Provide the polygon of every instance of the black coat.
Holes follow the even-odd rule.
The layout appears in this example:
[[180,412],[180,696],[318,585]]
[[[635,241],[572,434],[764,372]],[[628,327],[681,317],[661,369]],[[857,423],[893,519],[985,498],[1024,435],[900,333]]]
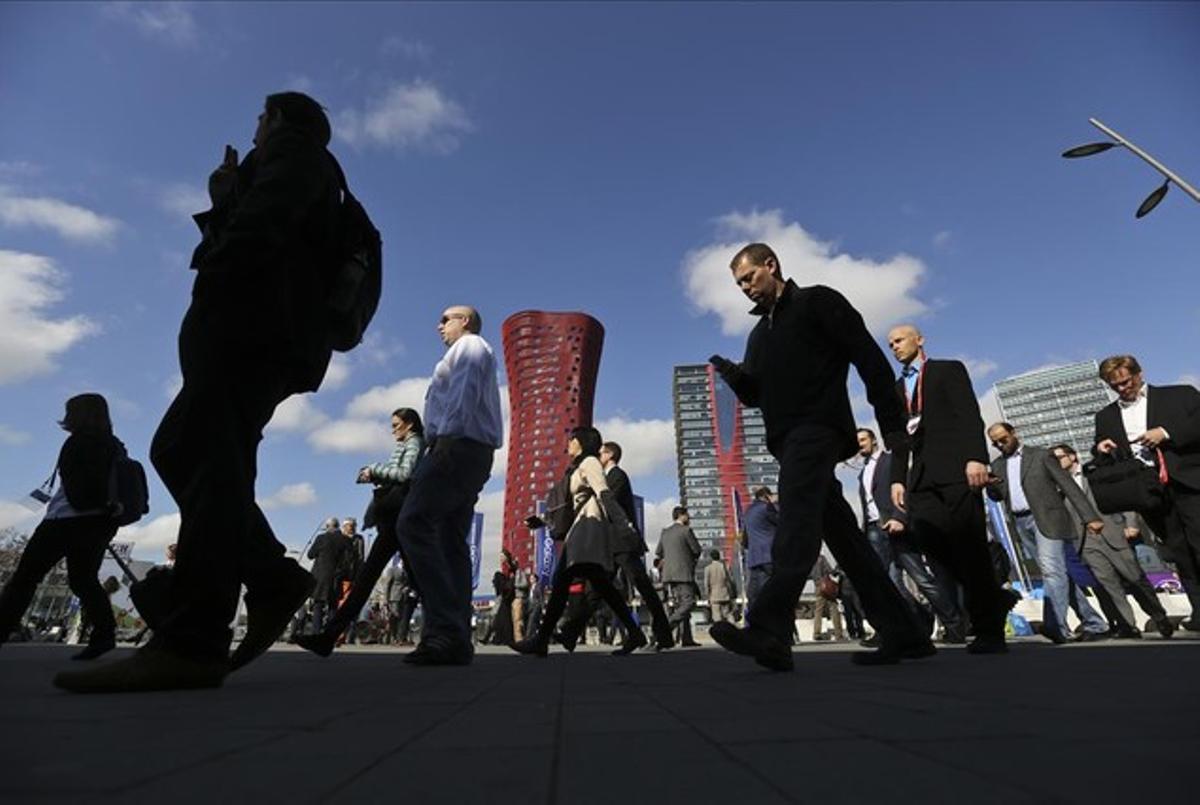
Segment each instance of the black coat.
[[746,406],[761,408],[766,426],[768,447],[776,454],[784,438],[798,425],[819,425],[834,430],[841,439],[840,458],[849,458],[857,452],[856,427],[847,389],[848,366],[855,365],[889,447],[903,437],[904,409],[891,390],[894,376],[883,352],[867,330],[860,313],[837,291],[821,285],[800,288],[790,279],[771,313],[757,308],[752,312],[762,317],[749,336],[743,363],[722,368],[722,377]]
[[68,502],[77,512],[104,508],[109,502],[109,483],[112,465],[120,443],[113,437],[79,433],[70,435],[61,448],[57,465],[58,477]]
[[[1171,482],[1190,489],[1200,491],[1200,391],[1189,385],[1165,386],[1151,386],[1147,385],[1147,430],[1162,426],[1171,437],[1160,446]],[[1111,439],[1127,452],[1130,447],[1121,416],[1118,402],[1114,401],[1095,415],[1096,442]]]
[[[894,506],[891,499],[890,486],[892,482],[891,478],[892,456],[890,452],[884,451],[878,456],[876,469],[874,473],[871,493],[879,513],[879,523],[882,524],[894,519],[902,523],[907,523],[907,515]],[[860,503],[862,512],[862,525],[865,531],[867,523],[868,512],[866,491],[863,482],[864,471],[860,471],[858,478]]]
[[[904,483],[911,490],[966,483],[965,468],[968,461],[976,461],[986,465],[989,459],[985,438],[985,430],[976,396],[964,363],[956,360],[926,360],[923,370],[921,424],[912,438],[893,450],[891,483]],[[902,378],[895,384],[895,395],[902,405],[906,395]],[[910,450],[912,457],[912,470],[907,472]]]
[[648,550],[644,537],[637,529],[637,521],[632,490],[628,476],[619,466],[614,465],[606,471],[606,480],[610,491],[615,501],[624,512],[633,529],[614,529],[614,535],[611,541],[613,554],[628,553],[645,554]]
[[194,217],[204,238],[193,254],[192,266],[197,272],[192,301],[180,339],[189,344],[200,341],[223,354],[251,356],[257,360],[281,363],[292,369],[296,391],[315,391],[319,386],[331,356],[323,321],[332,266],[336,260],[340,222],[340,184],[332,158],[323,146],[296,128],[285,125],[269,135],[261,147],[248,153],[238,170],[237,189],[229,202]]
[[352,542],[336,529],[321,533],[314,541],[308,553],[308,558],[314,560],[311,572],[317,583],[312,598],[317,601],[327,601],[336,600],[334,588],[335,583],[341,576],[341,571],[347,560],[348,553],[353,550]]

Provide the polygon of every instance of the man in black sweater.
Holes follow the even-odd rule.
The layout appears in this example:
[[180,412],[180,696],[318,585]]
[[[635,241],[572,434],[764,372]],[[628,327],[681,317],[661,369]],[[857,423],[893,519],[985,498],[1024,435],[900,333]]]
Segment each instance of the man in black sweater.
[[772,550],[773,572],[748,612],[749,627],[741,630],[730,624],[714,624],[709,634],[724,648],[751,657],[771,670],[790,670],[793,665],[790,642],[795,606],[824,540],[858,591],[867,615],[882,637],[878,651],[854,654],[852,659],[859,664],[883,664],[932,655],[936,650],[919,627],[861,531],[834,475],[835,465],[857,453],[856,428],[845,383],[851,362],[863,381],[889,448],[904,440],[903,409],[892,388],[893,378],[886,357],[867,331],[861,316],[839,292],[824,286],[801,287],[783,278],[778,258],[769,246],[758,243],[745,246],[730,262],[735,282],[755,305],[750,314],[761,317],[748,339],[744,361],[738,365],[716,354],[709,360],[744,404],[762,409],[767,431],[768,448],[780,463],[779,496],[780,520]]

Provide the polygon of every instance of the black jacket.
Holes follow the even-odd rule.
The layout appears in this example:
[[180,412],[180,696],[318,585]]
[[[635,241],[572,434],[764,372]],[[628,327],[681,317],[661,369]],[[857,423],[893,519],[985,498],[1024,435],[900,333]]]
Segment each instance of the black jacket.
[[219,345],[223,354],[283,363],[292,369],[297,391],[315,391],[321,383],[331,355],[326,330],[321,324],[325,316],[327,291],[337,253],[340,224],[340,184],[332,157],[320,144],[296,128],[285,126],[269,135],[261,147],[247,154],[238,170],[237,188],[230,202],[194,217],[204,238],[193,254],[192,267],[197,270],[192,303],[181,336]]
[[[906,514],[895,507],[892,503],[890,489],[891,481],[892,453],[884,451],[878,456],[876,469],[874,473],[871,493],[879,513],[879,525],[893,519],[903,523],[907,522]],[[865,470],[860,472],[858,477],[860,502],[862,511],[862,524],[864,531],[868,523],[868,512],[866,491],[863,483]]]
[[[976,396],[964,363],[956,360],[927,360],[924,365],[923,396],[920,426],[910,440],[893,449],[892,483],[905,483],[910,490],[961,483],[966,484],[965,468],[968,461],[976,461],[987,465],[989,458],[985,438],[985,430]],[[895,397],[902,405],[906,395],[902,378],[895,383]],[[911,471],[907,472],[910,449],[912,457]]]
[[644,554],[649,550],[643,536],[637,529],[638,524],[630,482],[627,474],[618,465],[606,470],[606,482],[613,497],[625,514],[633,530],[615,530],[612,546],[613,554],[626,553]]
[[57,465],[58,477],[68,502],[77,512],[104,508],[109,502],[109,483],[112,465],[120,443],[113,437],[79,433],[70,435],[61,448]]
[[[1171,437],[1160,446],[1171,482],[1187,488],[1200,491],[1200,391],[1190,385],[1160,386],[1147,386],[1147,429],[1163,427]],[[1127,452],[1130,447],[1121,416],[1119,404],[1115,400],[1095,415],[1096,442],[1111,439]]]
[[308,553],[308,558],[314,560],[311,572],[317,583],[312,598],[317,601],[325,601],[336,600],[334,584],[339,578],[341,569],[345,564],[348,553],[354,549],[351,542],[337,529],[321,533],[315,540]]
[[787,434],[798,425],[823,425],[835,431],[843,439],[841,458],[849,458],[857,452],[856,427],[847,390],[848,367],[853,363],[863,382],[888,446],[903,438],[904,412],[892,389],[894,376],[885,355],[866,329],[861,315],[838,291],[819,285],[801,288],[789,279],[779,300],[770,312],[756,308],[752,312],[762,317],[749,336],[743,362],[722,367],[722,376],[745,405],[762,409],[765,421],[768,446],[775,455]]

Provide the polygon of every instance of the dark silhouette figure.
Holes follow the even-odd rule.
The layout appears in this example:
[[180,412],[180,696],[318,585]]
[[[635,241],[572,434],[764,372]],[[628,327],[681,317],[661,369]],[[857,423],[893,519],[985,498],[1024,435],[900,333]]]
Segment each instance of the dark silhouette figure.
[[[149,644],[131,658],[92,671],[59,675],[57,685],[78,692],[128,691],[219,686],[228,672],[254,659],[280,636],[296,609],[312,591],[313,579],[286,554],[255,501],[258,443],[277,406],[292,394],[317,390],[330,361],[327,294],[339,253],[341,189],[339,168],[328,151],[330,124],[319,104],[301,93],[268,95],[254,137],[256,148],[238,165],[236,151],[227,145],[225,160],[209,180],[213,209],[194,217],[204,236],[191,261],[196,273],[191,302],[178,335],[183,386],[163,418],[152,443],[151,460],[180,509],[181,521],[170,608]],[[247,587],[247,635],[230,658],[230,628],[242,584]]]
[[109,600],[97,577],[105,550],[118,528],[110,511],[109,480],[112,463],[122,447],[114,436],[106,400],[100,394],[80,394],[68,400],[61,427],[70,433],[60,451],[56,468],[59,486],[48,502],[46,514],[28,541],[13,575],[0,594],[0,645],[13,632],[31,601],[39,583],[60,560],[66,558],[69,588],[80,600],[92,632],[86,648],[72,658],[90,661],[115,647],[115,621]]

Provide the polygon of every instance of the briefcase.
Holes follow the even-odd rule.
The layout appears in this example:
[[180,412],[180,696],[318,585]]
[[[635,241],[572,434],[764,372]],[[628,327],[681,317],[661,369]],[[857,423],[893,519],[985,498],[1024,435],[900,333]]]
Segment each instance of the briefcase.
[[1165,501],[1165,491],[1158,469],[1148,466],[1124,451],[1119,456],[1114,450],[1114,454],[1099,456],[1083,465],[1083,471],[1100,512],[1107,514],[1135,511],[1142,513],[1153,513],[1161,509]]

